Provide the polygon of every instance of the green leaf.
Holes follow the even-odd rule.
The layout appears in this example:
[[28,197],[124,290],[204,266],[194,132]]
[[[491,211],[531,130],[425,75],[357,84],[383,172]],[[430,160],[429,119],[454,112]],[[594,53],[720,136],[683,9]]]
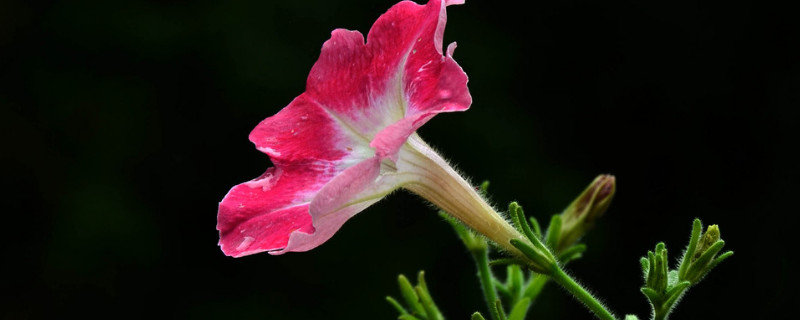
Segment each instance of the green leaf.
[[410,314],[406,314],[404,315],[400,315],[398,318],[398,320],[420,320],[420,319]]

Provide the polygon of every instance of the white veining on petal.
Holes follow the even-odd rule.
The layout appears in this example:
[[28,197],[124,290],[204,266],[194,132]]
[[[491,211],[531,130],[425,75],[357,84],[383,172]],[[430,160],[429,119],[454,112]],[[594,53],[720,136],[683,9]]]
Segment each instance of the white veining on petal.
[[424,64],[419,68],[417,72],[423,72],[426,68],[427,66],[433,62],[433,60],[430,60]]
[[[280,156],[281,154],[281,152],[279,152],[272,148],[268,147],[257,147],[258,150],[262,152],[266,153],[271,156]],[[273,137],[272,140],[274,141],[278,140]]]
[[254,237],[246,236],[242,239],[244,240],[238,245],[236,249],[237,251],[241,251],[248,247],[255,239]]
[[251,188],[261,188],[265,192],[270,190],[277,182],[279,178],[280,172],[276,167],[275,171],[269,171],[259,178],[255,180],[250,181],[243,183],[247,186]]

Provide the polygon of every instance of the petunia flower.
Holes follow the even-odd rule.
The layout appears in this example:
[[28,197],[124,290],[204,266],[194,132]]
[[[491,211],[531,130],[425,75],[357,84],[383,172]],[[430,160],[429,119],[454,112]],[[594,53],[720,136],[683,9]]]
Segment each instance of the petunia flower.
[[266,251],[272,254],[310,250],[325,242],[350,218],[398,188],[404,188],[420,195],[510,251],[517,252],[508,240],[524,238],[484,201],[472,187],[414,132],[438,113],[467,110],[471,103],[466,74],[452,58],[456,43],[449,44],[444,55],[442,42],[446,19],[446,5],[462,4],[463,0],[430,0],[425,6],[407,0],[396,4],[378,19],[369,31],[366,41],[358,31],[336,29],[323,45],[319,59],[310,71],[305,91],[275,115],[263,120],[249,135],[258,150],[267,154],[274,165],[258,178],[233,187],[219,205],[217,228],[220,233],[219,245],[225,254],[238,257]]

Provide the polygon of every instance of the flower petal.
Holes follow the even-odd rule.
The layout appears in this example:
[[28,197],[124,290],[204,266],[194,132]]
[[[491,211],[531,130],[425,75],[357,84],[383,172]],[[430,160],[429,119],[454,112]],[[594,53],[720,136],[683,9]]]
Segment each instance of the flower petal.
[[403,140],[437,113],[466,110],[472,102],[467,87],[467,76],[451,57],[454,46],[448,47],[448,56],[443,56],[442,41],[446,19],[445,5],[464,3],[461,1],[449,1],[431,0],[424,6],[408,1],[404,1],[395,5],[378,19],[371,29],[365,45],[360,32],[338,29],[333,32],[330,40],[325,42],[319,59],[312,69],[307,81],[307,93],[327,110],[370,141],[388,127],[400,121],[406,121],[387,132],[390,137],[381,137],[382,142],[373,143],[379,154],[390,156],[396,153]]
[[220,245],[224,253],[235,257],[266,251],[286,248],[291,232],[314,233],[314,228],[308,210],[311,201],[320,189],[340,172],[354,164],[372,157],[375,153],[366,144],[366,140],[355,135],[306,95],[301,95],[277,114],[262,121],[250,134],[250,138],[259,150],[269,155],[276,167],[270,169],[261,177],[236,186],[230,190],[219,206],[217,228],[220,232]]
[[282,251],[272,251],[271,254],[280,254],[284,251],[305,251],[315,248],[329,239],[347,220],[400,187],[417,179],[416,175],[405,173],[381,173],[381,158],[377,156],[347,169],[338,175],[321,189],[310,205],[309,211],[312,217],[315,230],[312,235],[305,232],[294,232],[291,236],[286,249]]
[[362,137],[326,111],[321,105],[307,94],[302,94],[293,100],[290,104],[275,115],[265,119],[251,132],[250,139],[258,149],[267,154],[275,164],[313,165],[315,161],[345,161],[343,167],[350,165],[372,156],[373,151],[368,148],[366,138]]
[[309,192],[313,193],[324,185],[331,176],[322,170],[303,167],[291,167],[286,170],[279,168],[269,168],[264,175],[249,182],[240,184],[231,189],[219,205],[217,228],[220,232],[219,246],[226,255],[238,257],[259,252],[284,248],[289,240],[289,235],[296,230],[312,233],[313,228],[308,210],[310,201],[298,196]]

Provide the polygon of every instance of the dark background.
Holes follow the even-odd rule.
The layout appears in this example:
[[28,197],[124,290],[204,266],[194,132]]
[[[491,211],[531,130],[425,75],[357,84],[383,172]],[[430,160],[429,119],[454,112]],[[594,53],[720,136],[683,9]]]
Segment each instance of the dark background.
[[[337,319],[392,319],[396,315],[383,296],[397,293],[395,276],[426,270],[432,293],[449,319],[464,319],[483,306],[471,260],[451,230],[424,201],[406,192],[396,193],[352,219],[329,242],[310,252],[273,256],[261,254],[239,259],[225,257],[217,247],[216,206],[231,186],[260,175],[270,164],[247,140],[248,132],[262,119],[273,114],[304,90],[305,79],[330,31],[338,27],[365,31],[394,1],[100,1],[62,1],[36,4],[14,0],[0,2],[0,118],[4,196],[3,298],[0,307],[2,318],[18,319],[66,316],[125,318],[161,316],[180,318]],[[775,318],[797,301],[791,278],[796,264],[791,258],[796,225],[789,222],[797,213],[797,108],[800,101],[796,11],[759,1],[564,1],[515,3],[473,0],[450,8],[445,42],[458,41],[455,57],[468,74],[474,103],[468,112],[440,115],[421,129],[421,135],[475,181],[491,179],[491,198],[499,208],[516,199],[542,221],[565,207],[598,173],[613,173],[618,179],[617,196],[605,217],[587,237],[589,253],[567,268],[607,302],[617,314],[634,313],[645,319],[650,309],[638,289],[641,283],[638,258],[663,240],[675,259],[686,244],[694,217],[720,225],[723,238],[736,254],[689,292],[674,314],[674,319]],[[535,319],[591,319],[585,309],[552,284],[530,313]]]

